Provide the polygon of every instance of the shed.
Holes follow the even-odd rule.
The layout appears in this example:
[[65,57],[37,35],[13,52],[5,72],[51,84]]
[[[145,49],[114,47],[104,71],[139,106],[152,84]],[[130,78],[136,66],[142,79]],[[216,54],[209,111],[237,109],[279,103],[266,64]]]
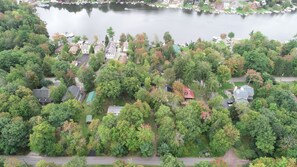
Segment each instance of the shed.
[[183,87],[184,99],[194,99],[195,97],[194,92],[189,88],[185,86]]
[[86,118],[86,123],[88,123],[88,124],[92,122],[92,115],[87,115]]
[[87,99],[86,98],[86,103],[89,104],[94,100],[95,96],[95,91],[93,91],[89,93]]
[[116,115],[114,116],[118,116],[123,108],[123,106],[109,106],[107,113],[110,113]]

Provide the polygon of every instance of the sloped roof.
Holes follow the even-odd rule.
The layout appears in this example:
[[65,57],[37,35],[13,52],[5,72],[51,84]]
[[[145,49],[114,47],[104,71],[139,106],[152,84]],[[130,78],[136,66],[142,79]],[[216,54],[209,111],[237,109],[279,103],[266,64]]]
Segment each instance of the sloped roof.
[[186,99],[194,99],[195,97],[194,92],[189,88],[185,86],[183,87],[184,97]]
[[42,89],[33,89],[33,95],[41,102],[51,102],[50,95],[50,90],[48,88],[44,87],[40,88]]
[[236,102],[243,101],[245,102],[246,101],[250,98],[248,97],[253,97],[254,95],[254,89],[251,87],[247,85],[245,85],[240,88],[239,89],[236,87],[233,93],[234,98]]
[[92,115],[87,115],[86,118],[86,123],[90,123],[92,120]]
[[68,87],[67,91],[64,96],[63,95],[62,101],[65,101],[69,99],[73,98],[77,99],[79,96],[80,92],[80,88],[74,85],[73,85],[69,87]]
[[86,103],[89,103],[93,101],[95,97],[95,91],[93,91],[89,93],[87,98]]
[[111,113],[117,116],[118,116],[123,108],[123,106],[109,106],[108,109],[107,113]]

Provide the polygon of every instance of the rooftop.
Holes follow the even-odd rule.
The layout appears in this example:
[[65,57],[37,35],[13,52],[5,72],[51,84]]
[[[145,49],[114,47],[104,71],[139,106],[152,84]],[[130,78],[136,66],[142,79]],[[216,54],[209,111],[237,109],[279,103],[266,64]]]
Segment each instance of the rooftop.
[[109,106],[108,109],[107,113],[110,113],[115,115],[118,116],[123,108],[123,106]]

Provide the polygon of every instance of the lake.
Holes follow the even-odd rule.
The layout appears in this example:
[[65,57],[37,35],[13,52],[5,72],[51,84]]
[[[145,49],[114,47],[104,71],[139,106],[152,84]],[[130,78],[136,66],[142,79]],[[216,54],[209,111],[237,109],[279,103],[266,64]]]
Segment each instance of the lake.
[[96,34],[100,40],[104,40],[106,33],[106,29],[111,26],[114,30],[117,38],[122,33],[129,33],[133,35],[144,32],[147,33],[150,40],[158,39],[163,41],[163,34],[168,30],[177,43],[181,43],[195,41],[199,38],[210,40],[215,36],[218,36],[222,33],[235,32],[235,38],[247,38],[252,31],[260,31],[270,38],[282,41],[286,41],[293,38],[294,35],[297,34],[297,14],[293,13],[270,15],[261,15],[257,14],[245,17],[237,15],[219,14],[201,14],[194,11],[179,9],[167,9],[155,8],[144,5],[126,5],[114,4],[92,5],[81,5],[83,6],[57,4],[47,9],[37,7],[37,12],[41,19],[47,23],[47,28],[50,35],[58,32],[62,33],[71,32],[77,35],[86,35],[91,41]]

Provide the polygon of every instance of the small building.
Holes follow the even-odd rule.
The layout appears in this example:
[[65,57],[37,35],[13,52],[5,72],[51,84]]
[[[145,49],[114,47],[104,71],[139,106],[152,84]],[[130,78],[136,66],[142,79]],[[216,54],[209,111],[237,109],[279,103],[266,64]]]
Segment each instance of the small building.
[[116,115],[114,116],[118,116],[123,108],[123,106],[109,106],[108,109],[107,113],[110,113]]
[[89,124],[92,122],[92,115],[87,115],[86,118],[86,123]]
[[116,43],[112,41],[111,41],[106,48],[105,53],[105,59],[107,60],[111,60],[116,58],[117,49],[116,47]]
[[247,85],[245,85],[239,88],[237,87],[236,86],[233,92],[234,101],[237,103],[240,102],[247,103],[253,100],[254,93],[254,89],[251,87]]
[[89,104],[95,99],[95,91],[93,91],[89,93],[87,99],[86,98],[86,103]]
[[44,105],[52,102],[52,99],[50,97],[50,90],[48,88],[44,87],[40,88],[42,89],[33,89],[33,95],[38,99],[40,104]]
[[79,46],[78,45],[74,45],[70,47],[69,52],[70,54],[75,55],[76,55],[79,49]]
[[189,88],[185,86],[183,88],[183,95],[185,100],[192,99],[194,99],[195,98],[194,91],[193,91]]
[[175,54],[179,54],[181,51],[181,50],[180,46],[179,46],[175,44],[173,45],[173,49],[175,53]]
[[94,47],[94,53],[96,54],[101,51],[104,51],[105,46],[104,45],[102,42],[97,43]]
[[84,96],[83,97],[83,93],[80,88],[74,85],[73,85],[69,87],[68,88],[65,94],[62,99],[63,103],[64,102],[70,99],[75,99],[79,101],[82,101]]

